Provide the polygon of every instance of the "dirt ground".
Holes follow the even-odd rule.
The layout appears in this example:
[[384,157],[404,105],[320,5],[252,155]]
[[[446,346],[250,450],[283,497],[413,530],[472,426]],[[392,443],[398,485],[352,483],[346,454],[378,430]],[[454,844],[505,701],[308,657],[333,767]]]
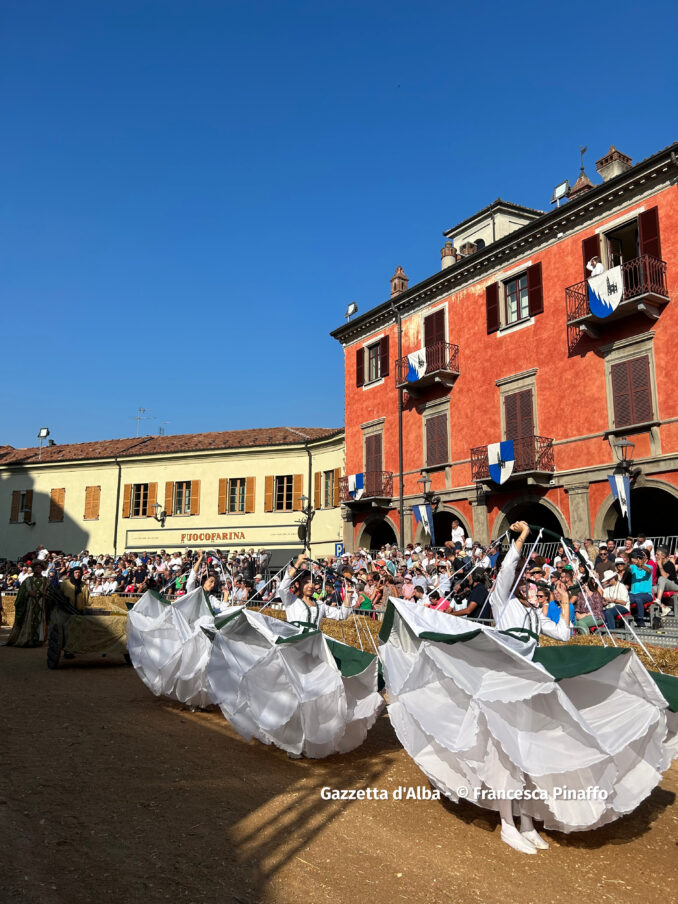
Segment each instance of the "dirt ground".
[[417,901],[489,904],[606,901],[622,902],[678,902],[678,764],[674,765],[660,786],[634,814],[596,832],[568,836],[546,832],[552,849],[533,857],[517,854],[500,842],[496,817],[471,805],[427,800],[324,801],[321,787],[393,789],[398,786],[428,787],[426,780],[399,744],[385,713],[356,752],[319,761],[293,760],[277,749],[240,740],[217,711],[194,713],[150,694],[132,670],[117,661],[83,656],[52,672],[45,665],[45,651],[0,647],[0,899],[10,902],[176,901],[299,904]]

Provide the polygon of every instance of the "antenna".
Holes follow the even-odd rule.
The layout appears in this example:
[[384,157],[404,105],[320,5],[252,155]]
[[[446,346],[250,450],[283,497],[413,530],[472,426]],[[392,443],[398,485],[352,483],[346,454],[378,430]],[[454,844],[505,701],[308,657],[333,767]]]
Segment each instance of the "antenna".
[[155,419],[154,415],[147,414],[147,409],[140,407],[137,410],[137,415],[130,419],[136,420],[137,422],[136,436],[139,437],[140,435],[140,431],[141,421],[146,420]]

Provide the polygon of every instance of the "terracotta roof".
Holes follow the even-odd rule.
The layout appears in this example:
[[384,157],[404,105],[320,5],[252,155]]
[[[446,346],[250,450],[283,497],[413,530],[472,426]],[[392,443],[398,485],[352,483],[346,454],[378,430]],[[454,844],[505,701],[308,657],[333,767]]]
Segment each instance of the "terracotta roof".
[[314,440],[335,436],[342,432],[342,428],[307,428],[274,427],[266,428],[193,434],[151,436],[64,445],[43,446],[41,455],[38,447],[18,449],[8,446],[0,446],[0,466],[18,464],[49,463],[119,457],[128,457],[210,450],[300,444],[304,442],[304,437]]

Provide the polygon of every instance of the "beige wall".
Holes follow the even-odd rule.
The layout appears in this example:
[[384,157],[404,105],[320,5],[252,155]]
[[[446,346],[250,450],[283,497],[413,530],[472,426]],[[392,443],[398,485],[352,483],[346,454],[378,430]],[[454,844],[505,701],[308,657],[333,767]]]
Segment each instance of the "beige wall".
[[[13,558],[41,545],[73,553],[87,547],[93,553],[120,551],[133,548],[174,550],[183,547],[274,547],[301,548],[297,535],[298,522],[304,520],[301,512],[264,512],[265,480],[267,475],[303,474],[302,493],[314,503],[314,476],[308,486],[308,458],[304,444],[294,445],[178,454],[153,458],[129,458],[120,460],[120,475],[115,461],[33,465],[27,468],[0,467],[0,557]],[[158,502],[164,504],[165,482],[200,480],[200,514],[168,516],[164,530],[152,517],[122,518],[124,485],[139,483],[158,483]],[[218,514],[219,479],[255,477],[255,512],[244,514]],[[317,510],[312,523],[312,555],[334,554],[334,544],[342,540],[341,508],[337,506]],[[310,444],[313,473],[340,469],[344,474],[344,438],[341,434],[328,440],[318,440]],[[32,526],[10,523],[12,492],[33,490]],[[97,520],[84,520],[86,486],[101,486],[100,512]],[[64,521],[52,523],[48,521],[51,489],[65,488]],[[116,504],[118,509],[116,538]]]

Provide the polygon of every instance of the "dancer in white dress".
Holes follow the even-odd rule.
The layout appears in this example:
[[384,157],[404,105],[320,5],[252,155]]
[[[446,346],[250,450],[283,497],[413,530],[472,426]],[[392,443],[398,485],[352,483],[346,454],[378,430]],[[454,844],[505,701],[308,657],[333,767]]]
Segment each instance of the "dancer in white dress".
[[[309,573],[304,566],[308,564],[306,556],[302,553],[298,556],[294,565],[290,565],[278,588],[278,594],[285,608],[287,621],[305,626],[319,626],[323,618],[327,618],[331,620],[346,620],[353,614],[354,608],[358,601],[357,594],[352,592],[350,604],[334,607],[328,606],[323,602],[316,602],[313,598],[313,583]],[[296,581],[299,586],[299,595],[292,592],[291,588]]]

